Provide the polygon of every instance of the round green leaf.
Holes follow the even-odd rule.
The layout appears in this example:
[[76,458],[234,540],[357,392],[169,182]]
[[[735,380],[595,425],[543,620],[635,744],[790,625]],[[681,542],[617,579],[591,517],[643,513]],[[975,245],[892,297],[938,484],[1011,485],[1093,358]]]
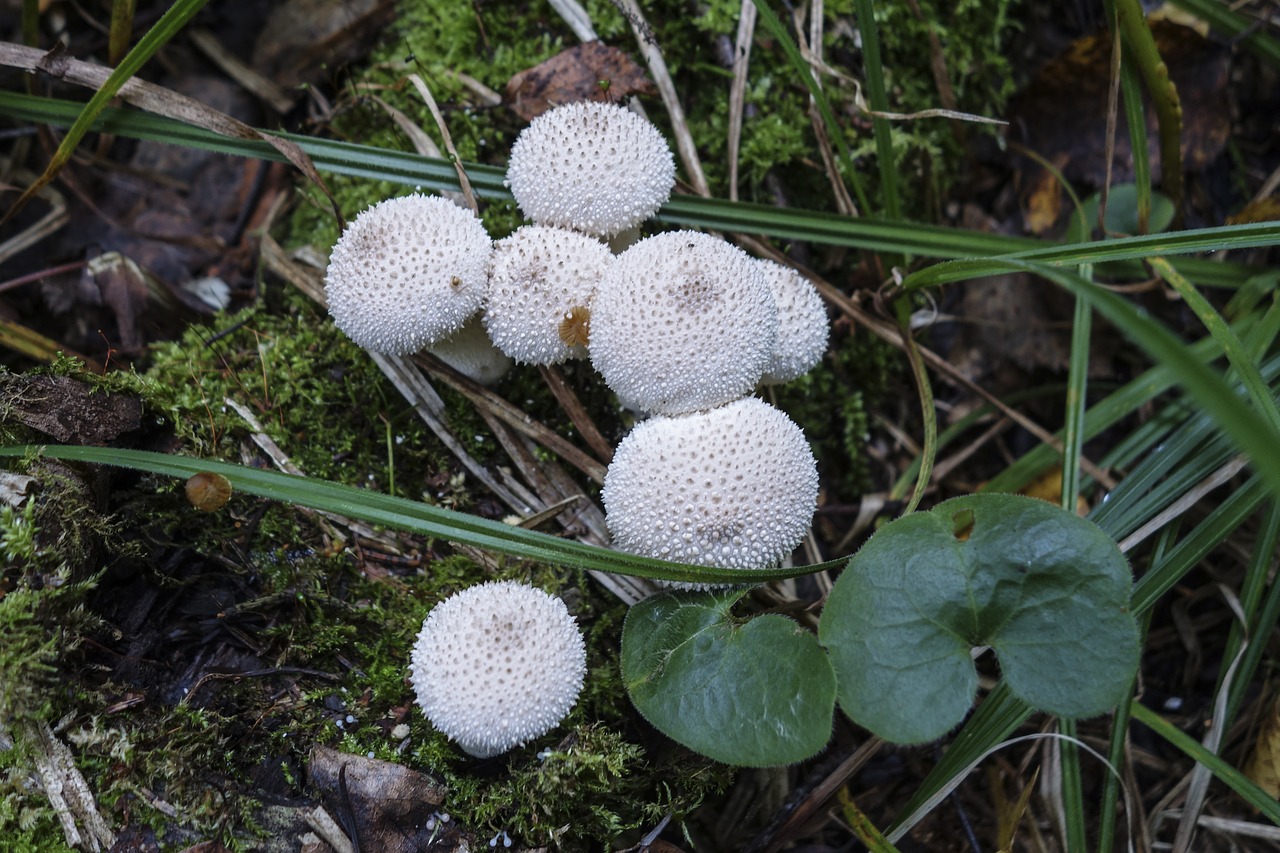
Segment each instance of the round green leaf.
[[835,700],[835,675],[815,636],[784,616],[768,614],[744,621],[734,619],[728,611],[746,592],[735,591],[665,593],[633,605],[625,622],[621,647],[621,665],[624,682],[635,706],[649,722],[673,740],[725,764],[758,767],[782,765],[800,761],[818,752],[830,737]]
[[961,721],[973,702],[977,681],[970,650],[987,644],[995,650],[1010,690],[1028,704],[1063,717],[1098,715],[1119,701],[1129,689],[1139,658],[1138,628],[1128,608],[1132,579],[1128,564],[1112,539],[1090,522],[1049,503],[1016,495],[982,494],[951,499],[926,512],[905,516],[885,526],[851,559],[829,595],[818,633],[836,671],[840,706],[852,719],[891,742],[912,743],[938,738]]
[[[1104,226],[1109,233],[1137,235],[1141,232],[1138,211],[1138,194],[1136,185],[1130,183],[1113,185],[1108,195]],[[1083,202],[1079,211],[1073,214],[1067,233],[1067,242],[1083,242],[1089,239],[1090,232],[1097,224],[1101,192],[1092,195]],[[1151,192],[1148,233],[1160,233],[1166,230],[1173,220],[1175,211],[1172,201],[1166,196],[1158,192]]]

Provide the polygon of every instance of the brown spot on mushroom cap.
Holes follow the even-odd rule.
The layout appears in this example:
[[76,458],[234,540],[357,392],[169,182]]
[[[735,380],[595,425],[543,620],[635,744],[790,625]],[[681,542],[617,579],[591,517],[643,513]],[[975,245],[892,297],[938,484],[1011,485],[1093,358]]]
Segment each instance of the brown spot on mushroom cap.
[[434,726],[470,754],[479,757],[492,757],[544,734],[559,723],[575,704],[585,673],[585,645],[572,616],[561,600],[537,588],[510,581],[484,583],[464,590],[437,604],[427,616],[413,650],[409,674],[420,706]]
[[[585,323],[598,283],[615,258],[606,245],[593,237],[559,228],[526,225],[494,245],[484,315],[485,328],[498,349],[520,362],[543,365],[555,364],[586,355]],[[576,317],[566,338],[566,316]]]
[[558,328],[558,336],[567,347],[589,347],[590,333],[590,310],[583,306],[575,306],[566,313]]

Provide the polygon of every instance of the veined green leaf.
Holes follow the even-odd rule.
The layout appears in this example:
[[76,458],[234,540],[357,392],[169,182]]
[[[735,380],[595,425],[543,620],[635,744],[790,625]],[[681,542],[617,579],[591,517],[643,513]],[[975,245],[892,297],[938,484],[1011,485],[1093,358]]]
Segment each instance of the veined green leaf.
[[743,622],[733,620],[729,610],[746,592],[736,591],[666,593],[640,602],[627,613],[622,642],[621,667],[627,690],[638,710],[654,726],[677,742],[719,761],[737,766],[775,766],[798,762],[818,752],[830,738],[835,700],[835,675],[815,636],[784,616],[768,613]]
[[915,743],[939,738],[963,719],[973,702],[978,680],[970,650],[985,644],[995,649],[1009,690],[1029,704],[1064,717],[1094,716],[1117,704],[1129,689],[1138,661],[1137,625],[1127,608],[1133,575],[1114,541],[1092,523],[1049,503],[1024,496],[984,494],[949,499],[928,511],[903,516],[879,529],[851,560],[828,596],[818,631],[836,672],[841,707],[854,721],[892,742]]

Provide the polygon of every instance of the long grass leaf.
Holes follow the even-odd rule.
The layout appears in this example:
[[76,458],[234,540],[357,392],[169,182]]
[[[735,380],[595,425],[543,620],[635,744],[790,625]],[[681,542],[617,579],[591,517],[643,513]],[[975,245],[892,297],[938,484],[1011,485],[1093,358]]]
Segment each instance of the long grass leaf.
[[[683,195],[672,198],[655,218],[666,225],[760,235],[778,239],[844,246],[862,250],[937,258],[967,258],[993,256],[1046,248],[1044,241],[910,222],[897,222]],[[391,182],[438,192],[459,189],[454,168],[448,161],[347,142],[277,133],[302,147],[321,171]],[[94,126],[96,130],[283,163],[285,157],[262,141],[227,138],[187,124],[133,110],[107,108]],[[1153,254],[1176,254],[1267,243],[1274,235],[1216,229],[1182,232],[1184,248],[1163,244],[1159,253],[1142,244],[1099,271],[1109,275],[1146,276],[1138,259]],[[83,104],[0,90],[0,114],[30,122],[64,126],[74,120]],[[1177,259],[1176,268],[1204,286],[1239,287],[1259,273],[1257,268],[1190,257]],[[464,164],[478,196],[491,200],[510,199],[501,168],[477,164]],[[1056,253],[1050,260],[1059,263],[1088,263],[1095,244],[1061,247],[1048,245]],[[1127,245],[1124,240],[1115,240],[1112,247]]]
[[1190,230],[1165,234],[1146,235],[1084,243],[1047,246],[1004,254],[997,257],[961,259],[937,264],[908,275],[903,283],[905,290],[911,290],[1008,271],[1000,266],[1003,261],[1016,260],[1061,266],[1143,259],[1160,255],[1175,255],[1199,252],[1262,247],[1280,243],[1280,222],[1263,222]]
[[1171,549],[1167,557],[1147,570],[1135,585],[1130,604],[1131,610],[1138,615],[1151,608],[1193,568],[1252,515],[1268,496],[1268,491],[1261,479],[1255,476],[1240,487],[1236,488],[1198,524],[1196,528]]
[[1253,404],[1267,419],[1273,429],[1280,434],[1280,410],[1271,391],[1254,361],[1253,356],[1225,320],[1192,283],[1179,273],[1163,258],[1156,257],[1149,260],[1152,267],[1182,298],[1185,304],[1194,312],[1211,336],[1221,347],[1233,370],[1240,378]]
[[[1247,572],[1241,595],[1241,603],[1249,619],[1249,642],[1230,690],[1227,707],[1227,725],[1234,721],[1249,690],[1256,687],[1253,677],[1267,652],[1269,638],[1280,620],[1280,582],[1272,581],[1264,599],[1259,606],[1258,597],[1267,581],[1276,549],[1280,546],[1280,501],[1273,501],[1267,511],[1254,545],[1254,554]],[[1235,624],[1222,659],[1233,659],[1242,638]]]
[[[1274,557],[1280,544],[1280,501],[1271,501],[1264,514],[1239,593],[1240,606],[1245,618],[1245,627],[1233,621],[1221,658],[1224,662],[1234,660],[1247,640],[1248,644],[1230,686],[1225,718],[1223,725],[1229,728],[1234,721],[1246,692],[1253,683],[1253,675],[1261,661],[1278,616],[1277,607],[1280,602],[1280,583],[1272,583],[1270,594],[1264,597]],[[1225,671],[1219,678],[1218,689],[1222,689]]]
[[1132,706],[1133,719],[1145,725],[1196,762],[1204,765],[1221,781],[1275,824],[1280,825],[1280,802],[1265,792],[1242,773],[1208,750],[1201,744],[1164,719],[1160,714],[1135,701]]
[[[878,30],[874,15],[873,0],[855,0],[854,5],[861,42],[865,81],[868,99],[872,110],[878,112],[887,112],[889,108],[879,47]],[[881,198],[885,215],[890,219],[898,219],[901,215],[891,124],[887,119],[872,116],[872,125],[877,151],[877,163],[881,181]]]
[[1235,43],[1237,39],[1243,46],[1269,62],[1275,67],[1280,68],[1280,42],[1263,27],[1259,27],[1259,20],[1234,11],[1235,4],[1229,4],[1219,0],[1171,0],[1172,5],[1183,9],[1208,22],[1211,27],[1227,35]]
[[18,456],[37,451],[49,457],[117,466],[179,478],[205,471],[224,475],[238,491],[407,531],[471,545],[518,558],[651,578],[710,583],[755,583],[788,578],[821,570],[836,570],[845,560],[791,569],[748,570],[698,567],[639,557],[413,501],[330,482],[217,461],[127,449],[48,445],[0,447],[0,456]]
[[1219,425],[1250,459],[1276,494],[1280,496],[1280,456],[1273,451],[1280,443],[1280,432],[1238,397],[1227,380],[1186,352],[1186,344],[1162,326],[1116,294],[1065,270],[1025,260],[1005,257],[980,261],[987,273],[1025,271],[1045,277],[1076,295],[1088,299],[1094,307],[1157,362],[1168,365],[1176,371],[1185,390]]

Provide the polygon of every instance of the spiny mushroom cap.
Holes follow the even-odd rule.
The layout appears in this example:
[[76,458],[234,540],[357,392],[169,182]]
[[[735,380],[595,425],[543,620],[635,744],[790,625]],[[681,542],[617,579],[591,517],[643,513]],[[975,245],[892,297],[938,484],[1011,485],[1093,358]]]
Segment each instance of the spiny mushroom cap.
[[779,332],[772,357],[762,378],[764,384],[780,384],[802,376],[818,364],[827,349],[829,325],[825,307],[817,290],[811,282],[794,269],[772,261],[762,259],[757,261],[773,293],[778,314]]
[[593,102],[580,102],[557,107],[538,116],[519,134],[512,147],[506,180],[522,212],[537,224],[576,229],[597,236],[608,237],[636,225],[653,215],[669,196],[674,183],[675,169],[671,151],[658,130],[644,119],[622,106]]
[[497,349],[486,334],[478,313],[466,321],[463,326],[447,338],[430,346],[429,351],[458,371],[481,385],[492,384],[505,375],[512,365],[512,359]]
[[602,496],[615,549],[631,553],[693,564],[737,568],[764,568],[775,566],[800,543],[815,511],[818,488],[817,465],[801,430],[786,414],[756,398],[746,398],[712,410],[674,417],[654,417],[641,423],[619,444],[605,477]]
[[551,730],[570,712],[581,689],[585,671],[585,645],[572,616],[560,599],[532,586],[504,580],[470,587],[438,603],[427,616],[412,652],[410,676],[420,706],[433,725],[471,755],[483,758],[497,755]]
[[601,277],[614,258],[607,246],[595,238],[565,229],[540,226],[524,226],[495,244],[484,311],[484,323],[491,340],[502,352],[520,362],[548,365],[586,356],[585,335],[592,300]]
[[673,231],[642,240],[617,257],[600,284],[592,310],[590,354],[593,365],[625,405],[644,411],[672,415],[715,407],[752,392],[773,353],[778,327],[774,299],[757,263],[750,256],[723,240],[694,231]]
[[417,194],[383,201],[362,212],[337,241],[331,254],[325,284],[329,311],[338,327],[362,348],[389,355],[408,355],[449,336],[479,309],[484,293],[492,242],[476,215],[444,198]]

